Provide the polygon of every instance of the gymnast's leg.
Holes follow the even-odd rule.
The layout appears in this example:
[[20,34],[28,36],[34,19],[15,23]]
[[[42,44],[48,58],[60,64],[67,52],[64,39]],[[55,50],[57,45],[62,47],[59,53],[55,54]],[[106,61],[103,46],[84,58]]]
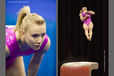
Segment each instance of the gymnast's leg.
[[21,55],[19,58],[18,56],[11,66],[6,69],[6,76],[26,76],[24,65],[23,58]]
[[83,30],[84,28],[86,38],[89,39],[89,34],[88,30],[89,30],[88,26],[85,24],[83,24]]
[[93,24],[92,21],[89,25],[89,28],[90,40],[91,41],[93,33]]

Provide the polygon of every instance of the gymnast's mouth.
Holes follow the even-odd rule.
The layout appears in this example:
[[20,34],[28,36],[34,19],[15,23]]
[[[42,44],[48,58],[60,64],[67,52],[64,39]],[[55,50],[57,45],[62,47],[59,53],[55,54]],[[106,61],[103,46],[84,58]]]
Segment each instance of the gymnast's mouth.
[[40,47],[42,45],[35,45],[35,47]]
[[42,45],[34,45],[34,49],[33,47],[34,50],[38,50],[41,46]]

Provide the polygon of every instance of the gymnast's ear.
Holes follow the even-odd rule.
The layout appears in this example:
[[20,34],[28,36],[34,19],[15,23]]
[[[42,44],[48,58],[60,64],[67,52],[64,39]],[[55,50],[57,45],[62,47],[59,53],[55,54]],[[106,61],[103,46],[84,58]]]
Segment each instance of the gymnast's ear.
[[23,30],[20,31],[21,35],[24,35],[26,32]]

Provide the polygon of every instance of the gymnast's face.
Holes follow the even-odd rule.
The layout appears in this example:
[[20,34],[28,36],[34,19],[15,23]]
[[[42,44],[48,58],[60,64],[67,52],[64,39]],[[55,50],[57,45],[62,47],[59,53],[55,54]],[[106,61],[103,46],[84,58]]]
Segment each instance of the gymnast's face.
[[88,11],[87,10],[87,7],[83,7],[82,10],[84,12]]
[[25,41],[32,49],[37,50],[41,47],[43,41],[44,41],[46,30],[46,24],[45,23],[41,25],[36,24],[34,23],[30,23],[30,24],[27,29],[24,36],[25,40]]

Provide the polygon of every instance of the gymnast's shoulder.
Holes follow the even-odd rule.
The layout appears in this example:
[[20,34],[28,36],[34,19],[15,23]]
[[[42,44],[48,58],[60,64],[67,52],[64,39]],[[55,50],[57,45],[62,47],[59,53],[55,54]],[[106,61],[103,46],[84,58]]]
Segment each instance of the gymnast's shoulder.
[[45,51],[49,50],[51,43],[49,36],[48,37],[48,41],[46,45],[43,50],[44,51]]

